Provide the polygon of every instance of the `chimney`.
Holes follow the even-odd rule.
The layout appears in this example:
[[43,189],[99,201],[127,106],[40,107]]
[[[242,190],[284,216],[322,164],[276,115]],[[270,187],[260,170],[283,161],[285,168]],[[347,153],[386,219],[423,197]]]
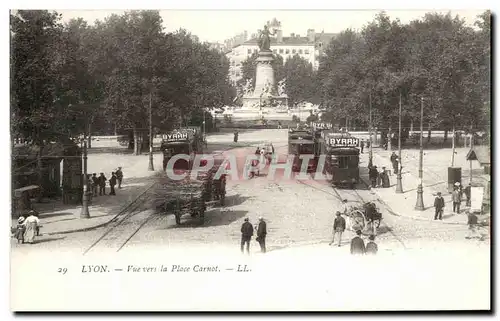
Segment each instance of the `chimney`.
[[290,36],[292,38],[296,37],[295,36],[295,33],[291,33]]
[[276,31],[277,39],[277,43],[282,43],[283,41],[283,34],[282,30],[278,30]]
[[309,42],[314,42],[315,40],[315,30],[313,29],[308,29],[307,32],[307,37]]

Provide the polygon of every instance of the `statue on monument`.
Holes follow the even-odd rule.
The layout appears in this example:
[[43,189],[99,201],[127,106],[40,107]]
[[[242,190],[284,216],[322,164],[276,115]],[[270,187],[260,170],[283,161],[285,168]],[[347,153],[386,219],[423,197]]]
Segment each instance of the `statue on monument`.
[[285,85],[286,78],[282,79],[282,80],[278,82],[278,95],[281,96],[285,95],[286,93],[285,94],[286,88],[286,83]]
[[265,29],[261,31],[259,35],[259,39],[258,43],[260,51],[270,51],[270,44],[271,40],[270,36],[276,34],[270,32],[267,25],[265,25],[264,28]]

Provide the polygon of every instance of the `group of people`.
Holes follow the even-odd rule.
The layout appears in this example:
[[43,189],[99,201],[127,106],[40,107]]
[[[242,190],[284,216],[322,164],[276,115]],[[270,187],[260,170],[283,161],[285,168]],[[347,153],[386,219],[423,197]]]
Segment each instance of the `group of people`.
[[38,214],[34,210],[30,210],[27,215],[19,217],[16,228],[15,233],[15,237],[19,243],[25,244],[23,243],[33,244],[35,241],[35,236],[39,236],[39,230],[41,226],[39,221]]
[[374,166],[369,167],[369,178],[372,186],[370,187],[374,188],[378,187],[387,188],[391,187],[390,183],[389,174],[386,169],[386,167],[382,167],[382,171],[378,172],[377,166],[373,165]]
[[[471,206],[471,183],[469,183],[467,187],[463,189],[459,181],[454,184],[452,195],[453,213],[459,214],[462,201],[463,201],[463,193],[466,197],[466,206]],[[434,220],[442,220],[442,216],[444,211],[445,206],[445,202],[442,196],[441,192],[438,192],[434,202],[435,213]]]
[[[91,195],[95,197],[105,195],[106,195],[106,183],[108,180],[102,171],[98,177],[96,173],[88,175],[88,185],[91,189]],[[123,172],[120,166],[116,171],[111,173],[111,177],[109,180],[110,191],[109,195],[116,195],[115,186],[118,185],[118,189],[121,189],[122,185],[123,177]]]
[[[356,235],[351,241],[350,249],[350,253],[354,255],[362,255],[367,254],[372,255],[377,254],[378,250],[378,246],[375,242],[375,235],[369,235],[369,241],[366,245],[363,239],[361,238],[362,234],[361,230],[357,230]],[[346,221],[342,216],[340,211],[336,211],[336,216],[333,227],[333,238],[329,245],[334,244],[337,237],[338,241],[338,247],[341,247],[342,241],[342,236],[345,231],[346,227]],[[346,200],[343,201],[344,211],[345,215]]]
[[246,248],[247,254],[250,254],[250,243],[251,239],[254,234],[254,228],[257,235],[256,240],[259,244],[262,253],[266,253],[266,247],[265,243],[267,232],[267,227],[266,223],[263,218],[264,217],[259,217],[259,225],[254,227],[249,221],[249,218],[245,218],[241,228],[242,237],[241,238],[241,252],[244,253],[245,246],[246,244]]

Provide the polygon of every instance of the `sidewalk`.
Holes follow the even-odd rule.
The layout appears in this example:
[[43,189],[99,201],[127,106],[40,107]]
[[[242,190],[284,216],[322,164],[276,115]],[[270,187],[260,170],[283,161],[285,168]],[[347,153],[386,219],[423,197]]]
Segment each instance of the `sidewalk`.
[[[33,206],[40,213],[39,217],[41,226],[40,231],[41,235],[63,234],[84,231],[94,229],[106,225],[124,208],[144,191],[152,182],[151,177],[145,177],[138,179],[129,179],[130,185],[125,182],[121,189],[116,189],[116,196],[109,196],[109,186],[107,190],[108,195],[103,196],[93,197],[89,207],[90,218],[86,219],[80,218],[82,206],[76,205],[62,204],[61,200],[54,200],[49,203],[34,203]],[[12,225],[14,228],[17,224],[17,219],[12,219]]]
[[[391,188],[374,188],[372,190],[386,206],[391,214],[411,218],[416,220],[433,221],[435,212],[433,204],[437,192],[441,192],[445,202],[445,207],[442,222],[446,224],[467,224],[467,217],[464,213],[465,205],[465,201],[462,202],[460,215],[452,213],[452,207],[451,194],[447,192],[447,184],[441,184],[438,178],[432,179],[424,180],[423,185],[423,195],[424,211],[419,211],[414,209],[416,203],[418,182],[418,177],[407,171],[403,170],[402,174],[403,190],[401,194],[396,193],[396,175],[392,174],[390,177]],[[368,176],[368,167],[369,153],[360,154],[360,177],[366,185],[371,185]],[[379,170],[384,166],[392,172],[392,166],[389,159],[390,153],[386,157],[380,156],[374,149],[373,154],[373,162]]]

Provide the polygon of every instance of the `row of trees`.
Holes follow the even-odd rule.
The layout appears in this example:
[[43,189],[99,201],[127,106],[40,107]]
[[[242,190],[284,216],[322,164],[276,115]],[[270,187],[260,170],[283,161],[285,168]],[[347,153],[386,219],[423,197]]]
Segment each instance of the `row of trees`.
[[[446,14],[429,13],[422,18],[403,25],[399,20],[392,20],[383,12],[358,32],[349,29],[342,32],[332,40],[320,60],[319,68],[316,72],[308,62],[297,55],[287,60],[284,65],[281,55],[276,56],[275,75],[277,81],[286,77],[287,83],[286,89],[292,105],[305,101],[319,104],[328,110],[324,115],[325,120],[344,123],[348,122],[352,126],[368,128],[370,101],[372,107],[373,125],[386,131],[397,127],[400,97],[401,97],[404,123],[405,128],[411,127],[411,119],[420,119],[420,103],[423,96],[426,128],[448,130],[454,127],[462,129],[489,130],[490,88],[490,39],[491,13],[487,11],[478,17],[474,27],[466,25],[463,19]],[[242,63],[243,83],[248,79],[255,77],[255,65],[256,53]]]
[[333,112],[327,113],[326,118],[333,120],[338,118],[351,119],[365,127],[369,118],[369,106],[371,101],[374,126],[387,130],[397,127],[400,98],[402,103],[402,112],[406,128],[411,124],[411,120],[420,120],[420,108],[423,97],[425,125],[429,129],[438,128],[446,131],[454,128],[481,130],[490,128],[488,112],[490,105],[490,12],[485,12],[478,17],[474,28],[465,24],[464,20],[450,15],[429,13],[422,19],[403,24],[398,20],[392,20],[384,13],[380,13],[375,20],[364,27],[360,32],[345,30],[330,43],[325,56],[321,60],[317,76],[317,86],[322,105],[333,108]]
[[162,19],[158,11],[133,11],[111,16],[90,26],[82,19],[74,19],[65,24],[61,23],[61,15],[55,12],[43,11],[19,11],[11,15],[11,122],[13,135],[39,144],[65,136],[73,136],[88,130],[87,126],[94,125],[92,131],[98,130],[107,125],[122,131],[134,132],[136,152],[140,152],[137,139],[148,127],[150,105],[153,116],[153,124],[156,129],[167,130],[176,125],[195,121],[201,123],[203,109],[221,107],[231,102],[235,93],[228,80],[229,62],[225,55],[203,43],[182,29],[174,33],[163,33]]

